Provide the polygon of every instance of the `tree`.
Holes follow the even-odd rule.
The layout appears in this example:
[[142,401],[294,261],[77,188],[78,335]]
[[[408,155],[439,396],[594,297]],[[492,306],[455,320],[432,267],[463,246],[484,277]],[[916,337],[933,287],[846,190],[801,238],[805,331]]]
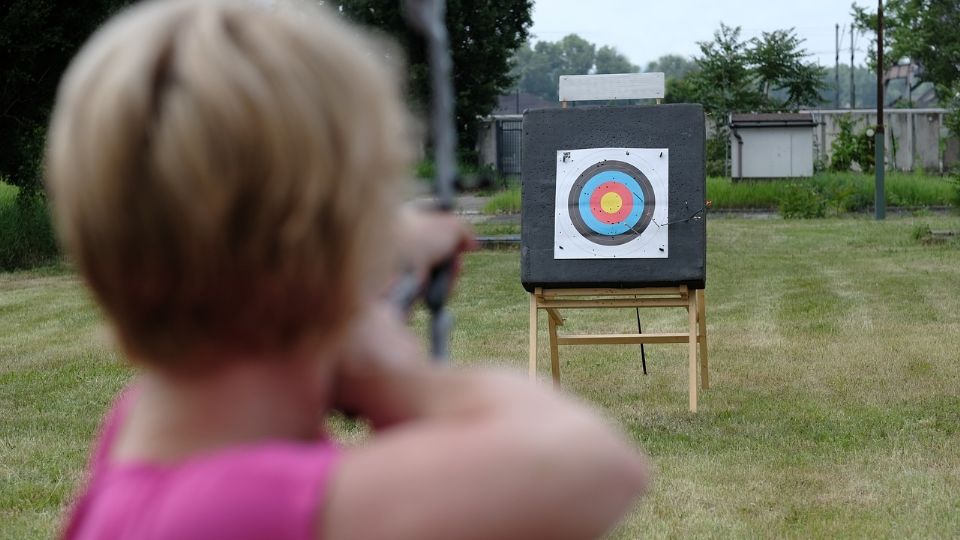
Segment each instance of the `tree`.
[[[857,108],[867,108],[876,106],[876,73],[864,66],[855,66],[853,71],[854,75],[855,95],[855,104]],[[840,64],[839,69],[839,91],[840,99],[839,108],[850,108],[850,65]],[[823,81],[823,88],[820,94],[820,101],[832,103],[835,96],[835,76],[833,68],[824,72]]]
[[554,101],[558,100],[558,84],[560,75],[581,75],[591,73],[626,73],[639,71],[639,67],[633,64],[613,47],[605,46],[599,48],[576,34],[570,34],[556,42],[539,41],[534,45],[527,43],[518,50],[513,60],[517,84],[520,91],[537,95],[547,100]]
[[[755,38],[750,41],[751,45],[747,57],[752,65],[765,102],[776,108],[792,109],[808,103],[817,103],[820,99],[820,91],[823,85],[824,69],[812,63],[803,62],[806,52],[801,48],[802,40],[795,35],[793,29],[763,32],[762,38]],[[786,90],[787,96],[785,101],[771,100],[770,91],[774,89]]]
[[593,68],[596,54],[596,46],[576,34],[571,34],[564,37],[559,43],[559,49],[564,68],[572,74],[586,74]]
[[740,27],[732,28],[721,23],[720,29],[715,32],[713,41],[698,43],[702,54],[695,60],[699,69],[690,76],[693,95],[713,117],[719,129],[726,123],[726,115],[733,111],[749,111],[758,109],[763,102],[762,97],[757,90],[755,84],[756,77],[751,69],[751,55],[746,42],[740,40]]
[[548,100],[557,100],[556,79],[563,68],[563,61],[559,45],[551,42],[538,42],[533,46],[529,43],[525,43],[517,52],[512,62],[517,87],[520,91],[537,95]]
[[[886,0],[884,8],[884,56],[890,66],[907,57],[922,67],[925,80],[930,81],[941,87],[948,87],[960,80],[960,67],[957,60],[960,56],[960,33],[956,32],[960,24],[960,12],[956,0]],[[852,8],[856,25],[863,31],[876,32],[877,14],[854,4]],[[875,64],[876,52],[874,39],[871,45],[869,59]]]
[[825,69],[803,60],[808,54],[801,48],[802,42],[791,29],[763,33],[761,37],[745,41],[740,39],[740,27],[732,28],[722,24],[712,41],[699,43],[701,54],[695,60],[698,70],[689,75],[689,91],[714,117],[720,128],[725,123],[727,114],[733,112],[768,112],[784,110],[795,110],[801,106],[817,104],[821,101],[820,93],[826,86],[824,81]]
[[644,70],[646,72],[662,72],[665,76],[665,80],[669,82],[672,79],[680,80],[698,69],[697,65],[692,59],[682,56],[674,54],[668,54],[661,57],[654,61],[649,62]]
[[0,9],[0,65],[4,66],[0,74],[0,175],[20,188],[20,196],[27,199],[40,191],[41,166],[46,128],[60,77],[74,54],[98,26],[113,13],[131,0],[92,0],[81,3],[70,0],[12,0]]
[[664,101],[668,103],[685,103],[697,101],[697,94],[691,80],[688,76],[699,69],[698,65],[691,59],[675,54],[668,54],[648,63],[644,72],[664,72],[665,84],[665,92]]
[[664,102],[669,103],[696,103],[701,101],[700,97],[700,93],[692,77],[687,77],[683,78],[665,78],[665,91]]
[[615,48],[608,46],[604,46],[597,50],[595,57],[595,73],[600,74],[634,73],[639,71],[639,66],[633,64],[623,55],[618,52]]
[[[525,43],[531,22],[532,0],[448,0],[446,18],[453,62],[453,79],[456,96],[456,122],[461,150],[461,159],[473,161],[480,118],[488,114],[495,106],[497,97],[513,84],[510,68],[510,61],[516,49]],[[409,77],[408,86],[413,107],[422,112],[428,109],[430,90],[430,74],[426,58],[426,45],[423,38],[408,25],[404,16],[402,3],[395,0],[340,0],[333,3],[342,14],[359,24],[375,27],[393,36],[405,51]]]
[[[960,12],[956,0],[887,0],[884,7],[884,59],[892,66],[904,57],[921,66],[921,79],[934,83],[941,102],[952,110],[947,123],[953,134],[960,136],[960,77],[960,35],[957,31],[960,26]],[[852,8],[857,26],[862,30],[875,33],[877,26],[877,14],[854,4]],[[874,39],[869,51],[869,64],[876,69],[876,44]]]

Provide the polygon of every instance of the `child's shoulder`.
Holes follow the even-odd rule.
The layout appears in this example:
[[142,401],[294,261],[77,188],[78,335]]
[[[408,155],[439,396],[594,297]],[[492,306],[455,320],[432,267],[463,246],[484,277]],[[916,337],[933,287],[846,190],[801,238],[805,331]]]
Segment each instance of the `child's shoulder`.
[[318,515],[336,454],[335,448],[329,442],[307,443],[273,442],[232,449],[193,459],[177,465],[139,468],[135,465],[128,470],[118,470],[124,477],[118,479],[116,492],[147,490],[152,500],[144,500],[143,507],[130,509],[132,515],[152,515],[149,537],[186,539],[193,538],[314,538]]
[[337,447],[329,441],[304,442],[278,441],[261,442],[219,450],[167,464],[127,462],[115,464],[103,460],[104,447],[109,446],[112,428],[122,419],[131,392],[126,392],[108,414],[97,450],[91,463],[91,476],[83,494],[77,500],[67,524],[65,538],[278,538],[314,538],[330,474],[338,455]]

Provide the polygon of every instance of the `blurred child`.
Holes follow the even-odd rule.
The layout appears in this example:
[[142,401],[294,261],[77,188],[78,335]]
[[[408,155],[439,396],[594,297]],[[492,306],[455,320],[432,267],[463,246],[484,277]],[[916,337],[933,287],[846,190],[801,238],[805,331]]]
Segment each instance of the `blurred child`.
[[[140,372],[107,416],[90,461],[86,485],[70,512],[65,538],[206,539],[340,539],[589,538],[604,534],[624,513],[649,481],[645,462],[606,421],[586,407],[508,374],[432,367],[398,311],[384,300],[398,268],[426,269],[458,253],[470,242],[467,230],[452,217],[399,212],[397,188],[410,166],[411,133],[394,78],[373,42],[332,14],[304,5],[265,7],[245,3],[168,1],[142,4],[113,19],[83,48],[63,79],[49,136],[48,183],[63,244],[106,315],[125,354]],[[376,432],[359,447],[339,447],[321,431],[326,415],[343,409],[370,421]]]

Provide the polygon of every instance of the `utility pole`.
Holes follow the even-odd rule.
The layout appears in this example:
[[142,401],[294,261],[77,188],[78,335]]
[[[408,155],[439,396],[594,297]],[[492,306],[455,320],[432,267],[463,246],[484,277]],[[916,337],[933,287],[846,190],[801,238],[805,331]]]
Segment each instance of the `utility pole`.
[[906,80],[907,92],[907,103],[909,108],[915,107],[912,101],[913,71],[913,64],[912,57],[908,58],[907,82]]
[[855,70],[854,61],[855,43],[854,39],[856,31],[853,25],[851,23],[850,48],[850,109],[856,109],[855,102],[856,101],[855,94]]
[[835,92],[834,109],[840,109],[840,99],[839,76],[839,32],[840,26],[837,22],[835,26]]
[[882,0],[878,0],[877,29],[877,49],[878,53],[877,68],[877,127],[875,135],[875,169],[876,173],[875,210],[875,220],[881,220],[885,219],[884,166],[884,121],[883,117],[884,101],[884,90],[883,79],[884,65],[883,54],[884,50],[883,31],[883,7]]

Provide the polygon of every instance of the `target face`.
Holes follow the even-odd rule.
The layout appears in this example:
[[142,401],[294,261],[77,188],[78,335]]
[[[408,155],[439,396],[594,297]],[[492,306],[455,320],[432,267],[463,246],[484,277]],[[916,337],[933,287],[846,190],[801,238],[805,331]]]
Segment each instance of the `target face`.
[[651,183],[639,169],[623,161],[609,160],[595,164],[583,171],[574,183],[569,193],[568,208],[576,210],[569,212],[573,225],[582,236],[592,242],[605,246],[622,245],[640,236],[650,224],[656,204],[656,199]]
[[555,259],[614,258],[664,258],[668,256],[667,206],[668,186],[668,153],[666,149],[602,148],[598,149],[558,151],[557,158]]

